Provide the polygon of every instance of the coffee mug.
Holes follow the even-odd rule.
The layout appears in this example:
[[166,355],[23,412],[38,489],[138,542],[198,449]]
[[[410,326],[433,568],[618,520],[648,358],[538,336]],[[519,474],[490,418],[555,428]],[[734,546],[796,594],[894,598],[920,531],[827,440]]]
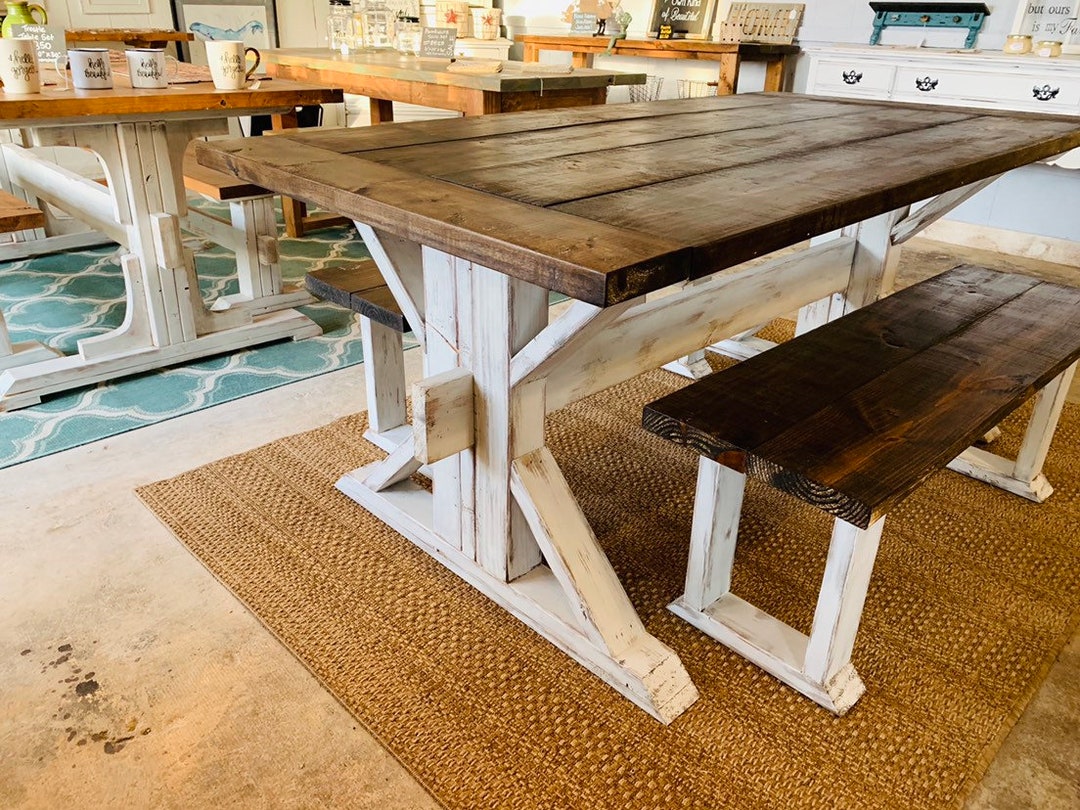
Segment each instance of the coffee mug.
[[[110,89],[114,86],[110,63],[109,48],[78,48],[68,50],[67,59],[71,74],[71,82],[76,89]],[[56,57],[56,70],[63,80],[63,90],[68,89],[67,79],[60,64],[64,56],[60,55]]]
[[[242,89],[259,65],[261,58],[259,51],[252,47],[246,47],[242,41],[224,40],[209,40],[205,42],[207,58],[213,82],[217,89],[226,90]],[[254,54],[255,62],[249,69],[245,69],[247,54]]]
[[40,74],[35,40],[28,38],[10,38],[0,38],[0,79],[3,83],[3,91],[8,94],[32,94],[40,91]]
[[[162,89],[168,87],[170,77],[174,78],[178,69],[178,63],[176,59],[166,55],[163,49],[150,49],[134,48],[125,51],[129,72],[130,83],[133,88],[150,89]],[[171,71],[167,70],[170,60],[172,65]]]

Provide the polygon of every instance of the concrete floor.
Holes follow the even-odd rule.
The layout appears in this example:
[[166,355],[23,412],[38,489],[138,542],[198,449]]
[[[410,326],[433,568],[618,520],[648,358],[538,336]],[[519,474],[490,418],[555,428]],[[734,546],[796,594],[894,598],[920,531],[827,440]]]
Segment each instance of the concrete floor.
[[[0,808],[131,807],[246,807],[421,808],[438,806],[266,630],[146,510],[133,494],[134,487],[317,425],[363,407],[363,371],[357,366],[0,471],[0,640]],[[975,808],[1080,808],[1080,635],[1073,640],[1005,744],[968,806]],[[924,242],[905,259],[905,271],[917,274],[953,266],[957,253]],[[1029,263],[1029,267],[1055,276],[1070,270]],[[409,352],[409,374],[419,372],[419,353]],[[996,263],[968,251],[967,260]],[[1071,396],[1080,403],[1080,383]]]

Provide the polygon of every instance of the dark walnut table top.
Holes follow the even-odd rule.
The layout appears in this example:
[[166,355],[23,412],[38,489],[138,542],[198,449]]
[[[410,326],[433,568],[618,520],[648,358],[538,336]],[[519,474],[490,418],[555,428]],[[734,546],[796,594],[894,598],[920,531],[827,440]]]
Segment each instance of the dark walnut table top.
[[393,233],[599,306],[611,305],[683,280],[703,276],[773,250],[1080,146],[1080,119],[778,94],[743,95],[577,108],[342,130],[301,130],[272,138],[198,143],[197,156],[201,163]]

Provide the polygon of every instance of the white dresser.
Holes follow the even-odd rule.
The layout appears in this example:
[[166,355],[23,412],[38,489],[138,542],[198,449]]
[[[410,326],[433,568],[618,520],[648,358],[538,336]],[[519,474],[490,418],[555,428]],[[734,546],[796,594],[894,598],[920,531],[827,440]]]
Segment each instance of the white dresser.
[[972,52],[878,46],[838,46],[804,50],[810,61],[806,92],[813,94],[888,99],[899,101],[1080,115],[1080,56],[1065,55],[1054,58],[1008,55],[998,52]]
[[[1080,115],[1080,56],[1040,57],[1032,55],[1009,55],[994,51],[983,52],[907,47],[851,45],[805,46],[804,57],[808,62],[805,91],[809,94],[906,102],[1071,115]],[[1062,169],[1080,169],[1080,148],[1050,161],[1055,166],[1027,166],[995,184],[954,213],[959,219],[983,226],[1080,242],[1080,225],[1071,213],[1080,199],[1080,175]],[[1044,207],[1037,218],[1031,210],[1031,201],[1045,198],[1046,193],[1059,198],[1068,211],[1046,212]]]

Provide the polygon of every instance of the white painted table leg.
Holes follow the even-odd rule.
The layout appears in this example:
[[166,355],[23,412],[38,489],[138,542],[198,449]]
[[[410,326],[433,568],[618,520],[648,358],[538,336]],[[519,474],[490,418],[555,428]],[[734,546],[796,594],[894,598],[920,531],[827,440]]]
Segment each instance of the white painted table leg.
[[369,440],[405,424],[406,418],[406,389],[402,333],[361,315],[360,320],[362,344],[363,348],[369,430],[365,435]]

